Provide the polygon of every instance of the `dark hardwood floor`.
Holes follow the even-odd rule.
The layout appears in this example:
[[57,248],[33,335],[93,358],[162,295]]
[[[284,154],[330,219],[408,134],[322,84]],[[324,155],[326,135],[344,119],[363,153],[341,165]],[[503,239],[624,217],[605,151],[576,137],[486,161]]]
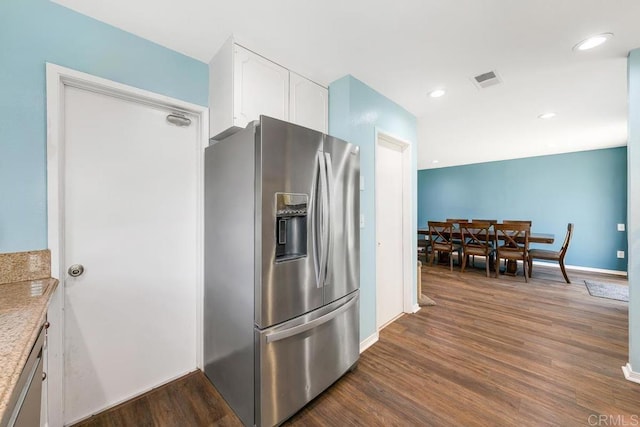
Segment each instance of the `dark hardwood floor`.
[[[380,332],[380,341],[363,353],[357,369],[344,377],[287,422],[288,426],[569,426],[640,425],[640,385],[624,380],[621,368],[628,360],[628,303],[589,296],[583,282],[585,278],[626,284],[626,280],[611,276],[569,272],[573,284],[567,285],[558,269],[534,267],[534,277],[526,284],[522,275],[515,277],[485,278],[483,269],[449,272],[448,267],[423,267],[423,292],[437,302],[437,306],[425,307],[415,314],[403,316]],[[85,421],[82,426],[235,426],[241,424],[202,373],[195,373]]]

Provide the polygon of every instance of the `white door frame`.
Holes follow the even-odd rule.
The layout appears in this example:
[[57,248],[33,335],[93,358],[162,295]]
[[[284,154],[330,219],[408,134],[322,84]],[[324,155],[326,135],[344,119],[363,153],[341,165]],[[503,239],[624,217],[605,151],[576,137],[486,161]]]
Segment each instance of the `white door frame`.
[[[412,145],[410,142],[397,137],[376,127],[375,132],[375,159],[377,159],[379,154],[379,145],[381,141],[398,146],[402,154],[402,215],[403,219],[402,230],[403,302],[403,313],[414,313],[419,309],[414,304],[414,286],[412,262],[413,257],[412,245],[414,233],[412,229],[413,220],[412,197],[411,163],[412,153]],[[376,276],[376,326],[378,329],[377,308],[378,299],[377,286],[378,280]],[[374,159],[375,169],[374,176],[377,181],[377,161]],[[375,199],[377,204],[378,197],[377,182],[376,184]],[[378,257],[378,247],[376,243],[376,264]],[[377,213],[376,215],[376,234],[377,232]]]
[[64,119],[64,97],[65,85],[103,94],[145,105],[157,106],[191,114],[197,116],[199,123],[198,136],[202,149],[198,151],[197,164],[193,166],[197,176],[197,208],[198,216],[196,220],[197,267],[196,290],[196,367],[203,369],[202,323],[203,319],[202,305],[203,287],[203,246],[201,237],[203,232],[203,152],[208,143],[208,108],[133,87],[53,64],[46,63],[47,131],[47,203],[48,225],[48,246],[51,251],[51,271],[53,277],[59,278],[60,283],[49,307],[49,319],[51,326],[48,332],[48,358],[47,387],[46,391],[47,425],[54,426],[62,426],[64,421],[64,296],[65,261],[64,256],[64,172],[65,150]]

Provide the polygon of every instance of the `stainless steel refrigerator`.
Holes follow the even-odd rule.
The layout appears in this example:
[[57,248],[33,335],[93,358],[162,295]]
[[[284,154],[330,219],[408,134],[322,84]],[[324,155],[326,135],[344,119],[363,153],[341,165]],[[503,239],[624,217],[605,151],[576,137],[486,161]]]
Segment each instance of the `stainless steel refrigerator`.
[[204,353],[205,373],[245,425],[270,426],[283,422],[355,366],[359,356],[359,151],[357,146],[316,131],[261,115],[259,120],[212,143],[205,151],[205,240]]

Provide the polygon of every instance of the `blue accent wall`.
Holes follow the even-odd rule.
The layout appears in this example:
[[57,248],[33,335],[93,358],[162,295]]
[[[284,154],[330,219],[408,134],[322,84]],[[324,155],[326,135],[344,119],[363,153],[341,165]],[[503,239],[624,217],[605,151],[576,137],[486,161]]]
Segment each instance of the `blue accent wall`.
[[208,89],[208,65],[45,0],[1,0],[0,6],[0,253],[47,248],[46,128],[45,62],[49,62],[143,89],[202,105],[207,105]]
[[[465,218],[518,219],[533,220],[532,232],[553,233],[557,239],[552,248],[560,248],[565,235],[568,222],[575,223],[574,235],[565,261],[568,265],[623,271],[627,270],[627,259],[617,259],[616,250],[627,250],[626,232],[617,232],[617,223],[627,223],[627,158],[626,147],[615,148],[442,168],[418,171],[418,225],[425,228],[428,220],[443,220],[447,218]],[[550,249],[550,245],[531,245]]]
[[629,313],[629,362],[634,372],[640,374],[640,48],[631,52],[628,59],[628,89],[629,93],[628,100],[629,107],[628,114],[629,137],[628,142],[628,194],[629,202],[628,206],[629,260],[628,273],[630,290]]
[[[360,146],[361,152],[361,174],[364,178],[365,188],[361,193],[361,211],[365,219],[365,226],[361,231],[361,286],[360,314],[361,326],[360,335],[362,340],[369,337],[377,331],[376,320],[376,246],[375,223],[375,148],[376,130],[389,134],[412,144],[412,169],[413,207],[416,201],[416,181],[417,159],[416,151],[417,133],[416,118],[404,109],[352,76],[347,76],[332,83],[329,87],[329,134]],[[414,262],[413,278],[415,303],[416,266]],[[415,214],[412,214],[412,228],[416,229]],[[411,258],[416,260],[416,254],[412,252]],[[417,245],[414,236],[413,249]]]

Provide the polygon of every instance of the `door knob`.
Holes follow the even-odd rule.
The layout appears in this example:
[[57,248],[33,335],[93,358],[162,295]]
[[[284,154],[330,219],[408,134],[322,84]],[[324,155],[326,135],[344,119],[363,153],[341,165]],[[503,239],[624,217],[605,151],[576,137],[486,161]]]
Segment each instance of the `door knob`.
[[83,274],[84,270],[84,267],[80,264],[75,264],[70,266],[68,270],[68,274],[72,277],[77,277]]

